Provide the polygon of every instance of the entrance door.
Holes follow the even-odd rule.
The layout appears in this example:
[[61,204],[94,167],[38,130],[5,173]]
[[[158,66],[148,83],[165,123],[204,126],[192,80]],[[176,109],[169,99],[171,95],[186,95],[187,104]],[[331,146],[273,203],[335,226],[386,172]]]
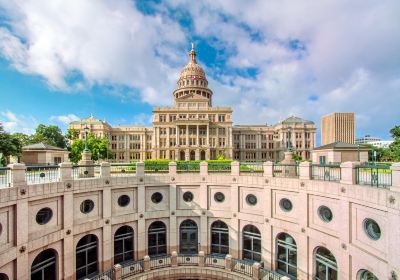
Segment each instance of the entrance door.
[[195,222],[191,220],[186,220],[181,224],[180,229],[180,253],[183,254],[197,254],[198,252],[198,231],[197,226]]
[[185,152],[184,151],[180,151],[180,160],[184,160],[182,161],[186,160],[185,157]]

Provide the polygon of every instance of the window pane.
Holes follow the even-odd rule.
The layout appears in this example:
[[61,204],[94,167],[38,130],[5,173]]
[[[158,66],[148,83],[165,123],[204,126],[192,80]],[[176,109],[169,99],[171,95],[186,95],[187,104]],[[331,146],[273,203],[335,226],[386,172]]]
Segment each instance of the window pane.
[[221,234],[221,244],[224,245],[228,246],[229,244],[229,235],[227,234]]

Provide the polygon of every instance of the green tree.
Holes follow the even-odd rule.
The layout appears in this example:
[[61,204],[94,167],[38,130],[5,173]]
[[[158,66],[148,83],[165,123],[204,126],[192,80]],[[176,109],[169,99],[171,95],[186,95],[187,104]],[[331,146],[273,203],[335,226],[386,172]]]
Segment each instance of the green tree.
[[73,140],[75,140],[79,138],[79,132],[80,134],[79,130],[75,129],[68,128],[67,132],[65,136],[68,139],[72,141]]
[[15,137],[4,131],[2,124],[0,122],[0,152],[3,156],[0,159],[2,165],[7,165],[8,163],[8,158],[11,156],[17,156],[17,157],[21,156],[22,150],[22,144],[20,140],[16,137]]
[[298,162],[301,161],[302,161],[302,157],[300,153],[296,152],[294,152],[293,155],[293,159]]
[[28,135],[23,133],[17,132],[18,133],[13,133],[12,136],[16,138],[21,142],[22,146],[26,146],[27,145],[32,144],[32,135]]
[[66,140],[62,133],[61,129],[58,126],[52,125],[47,126],[43,124],[39,124],[36,129],[35,133],[32,138],[32,143],[37,143],[42,142],[46,144],[51,145],[62,148],[66,148]]
[[[107,156],[110,157],[112,153],[108,150],[109,144],[109,140],[105,137],[97,137],[90,133],[88,135],[88,148],[92,155],[92,159],[96,161],[100,159],[107,159]],[[75,163],[76,163],[81,159],[81,155],[85,147],[85,140],[81,139],[77,139],[72,142],[69,148],[70,154],[70,160]]]

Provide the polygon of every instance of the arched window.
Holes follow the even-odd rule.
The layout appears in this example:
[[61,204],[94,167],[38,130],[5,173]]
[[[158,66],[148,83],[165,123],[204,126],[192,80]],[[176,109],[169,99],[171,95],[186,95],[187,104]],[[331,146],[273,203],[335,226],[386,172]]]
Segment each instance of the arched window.
[[134,233],[132,228],[128,226],[121,226],[116,232],[114,238],[114,264],[120,263],[125,261],[132,260],[133,258],[133,249]]
[[190,160],[195,160],[195,151],[191,151],[190,154]]
[[319,247],[316,251],[315,255],[316,267],[316,272],[315,279],[318,280],[337,280],[337,265],[335,257],[332,254],[329,250],[323,247]]
[[261,236],[260,232],[257,227],[256,227],[252,225],[246,225],[243,229],[243,245],[242,258],[245,259],[260,262],[261,260]]
[[9,278],[6,274],[2,273],[0,273],[0,280],[9,280]]
[[56,258],[56,254],[54,250],[52,249],[47,249],[42,252],[38,255],[37,255],[32,264],[31,269],[31,280],[38,280],[57,279]]
[[81,238],[77,245],[76,250],[76,278],[79,279],[90,278],[90,276],[95,275],[98,271],[98,241],[96,236],[92,234],[85,236]]
[[229,231],[228,227],[225,222],[220,221],[216,221],[212,223],[211,228],[211,254],[220,254],[224,255],[229,254]]
[[166,236],[167,238],[166,231],[166,227],[164,223],[160,221],[157,221],[152,223],[149,227],[148,234],[148,255],[150,256],[163,255],[167,254],[167,243]]
[[197,224],[193,221],[189,219],[184,221],[183,221],[180,226],[180,253],[183,254],[194,254],[198,253],[198,229]]
[[277,271],[283,274],[290,276],[297,277],[297,248],[295,240],[290,235],[285,233],[282,233],[277,236]]
[[200,153],[200,160],[205,160],[206,158],[206,154],[204,150],[203,149]]
[[373,273],[367,270],[361,270],[359,273],[359,278],[356,279],[363,280],[379,280]]

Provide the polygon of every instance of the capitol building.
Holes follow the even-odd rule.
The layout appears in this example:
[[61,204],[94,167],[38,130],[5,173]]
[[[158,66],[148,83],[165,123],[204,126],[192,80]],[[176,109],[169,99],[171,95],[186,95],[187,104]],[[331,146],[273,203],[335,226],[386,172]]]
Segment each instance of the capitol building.
[[[224,107],[212,107],[212,95],[204,71],[196,62],[196,51],[191,49],[189,64],[182,70],[174,95],[175,103],[173,108],[154,108],[153,127],[112,127],[105,122],[92,118],[72,123],[70,127],[81,130],[81,138],[86,126],[96,135],[109,137],[115,162],[93,163],[87,150],[83,152],[83,161],[78,164],[63,162],[58,165],[32,166],[16,163],[0,168],[0,280],[76,280],[145,280],[178,279],[247,280],[400,280],[400,163],[394,163],[390,166],[368,165],[348,161],[340,164],[313,164],[307,161],[299,163],[290,160],[293,151],[307,160],[315,144],[315,124],[293,116],[273,126],[232,126],[232,108]],[[146,159],[204,160],[217,158],[220,154],[234,161],[165,161],[149,164]]]
[[232,159],[244,161],[282,161],[290,139],[293,150],[304,159],[310,159],[311,155],[310,151],[316,146],[316,127],[314,123],[294,116],[289,117],[275,125],[241,125],[233,126],[231,107],[212,107],[213,92],[208,87],[208,83],[204,69],[196,62],[196,52],[193,48],[189,53],[189,63],[182,69],[174,94],[174,107],[159,107],[153,108],[153,127],[149,128],[134,126],[122,126],[112,127],[107,122],[91,117],[78,121],[72,122],[69,127],[80,131],[80,137],[84,138],[84,130],[86,126],[95,136],[106,136],[110,141],[110,147],[115,162],[127,162],[150,159],[193,160],[203,160],[216,159],[221,155],[228,159]]

